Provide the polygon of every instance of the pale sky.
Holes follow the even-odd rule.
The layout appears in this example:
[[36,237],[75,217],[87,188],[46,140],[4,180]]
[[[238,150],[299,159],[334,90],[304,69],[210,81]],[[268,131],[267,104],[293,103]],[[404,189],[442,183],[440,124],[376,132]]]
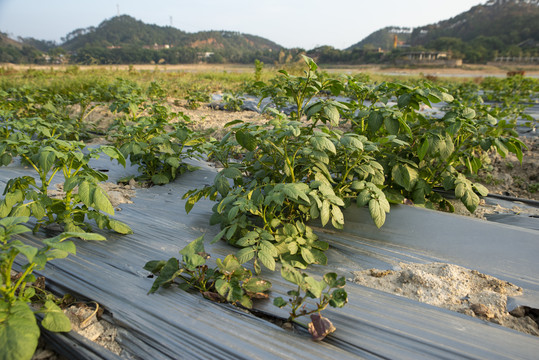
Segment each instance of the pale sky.
[[373,32],[387,26],[415,27],[430,24],[453,17],[479,4],[483,4],[487,0],[0,0],[0,30],[13,38],[22,37],[31,37],[42,40],[51,40],[60,43],[60,39],[77,28],[97,27],[102,21],[120,14],[126,14],[146,23],[167,26],[171,25],[189,33],[207,30],[227,30],[261,36],[287,48],[299,47],[308,50],[323,45],[329,45],[339,49],[344,49],[358,42]]

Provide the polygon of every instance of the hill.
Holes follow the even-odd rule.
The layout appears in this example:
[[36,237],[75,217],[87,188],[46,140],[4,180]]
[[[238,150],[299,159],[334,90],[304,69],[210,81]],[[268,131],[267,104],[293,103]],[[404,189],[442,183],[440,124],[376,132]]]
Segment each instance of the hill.
[[12,39],[8,37],[8,35],[4,33],[0,32],[0,47],[6,47],[11,46],[19,50],[23,48],[23,44],[22,43]]
[[[376,31],[371,34],[359,42],[346,49],[346,50],[363,49],[378,49],[389,50],[395,47],[395,45],[401,45],[409,42],[410,36],[412,32],[412,29],[403,27],[390,26]],[[397,38],[395,44],[395,36]]]
[[502,44],[507,46],[519,44],[527,40],[539,41],[539,0],[491,0],[485,4],[472,7],[471,9],[452,18],[438,23],[417,28],[413,30],[410,42],[412,46],[422,45],[427,46],[439,39],[446,37],[457,38],[464,42],[471,42],[481,37],[486,38],[494,38]]
[[269,40],[257,36],[230,31],[205,31],[194,33],[190,33],[168,26],[162,26],[146,24],[127,15],[122,15],[104,21],[97,27],[92,27],[74,30],[65,37],[62,47],[75,54],[75,61],[80,62],[115,63],[144,63],[152,61],[163,61],[169,63],[195,62],[201,58],[214,62],[252,62],[256,58],[262,59],[276,57],[283,48],[279,45]]
[[415,28],[411,32],[406,28],[394,27],[387,27],[374,32],[359,42],[345,50],[351,50],[379,48],[385,50],[393,49],[394,35],[398,35],[398,45],[411,47],[415,50],[426,50],[449,51],[453,57],[461,58],[470,63],[479,63],[493,60],[499,56],[522,57],[539,57],[539,0],[489,0],[485,4],[474,6],[469,10],[449,19],[437,23]]
[[41,52],[37,50],[34,46],[27,44],[23,41],[23,42],[14,40],[9,38],[7,34],[0,32],[0,63],[36,63],[44,60]]
[[486,4],[473,7],[468,11],[447,20],[414,29],[411,35],[410,46],[421,46],[425,48],[452,52],[454,56],[463,58],[465,61],[474,63],[490,61],[500,56],[509,57],[537,57],[539,53],[539,0],[490,0]]

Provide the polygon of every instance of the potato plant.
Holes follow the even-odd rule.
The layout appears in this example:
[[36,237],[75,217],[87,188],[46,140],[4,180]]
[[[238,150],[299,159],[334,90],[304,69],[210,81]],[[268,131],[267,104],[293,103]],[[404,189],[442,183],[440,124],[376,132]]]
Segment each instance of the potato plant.
[[251,271],[242,266],[235,256],[229,255],[222,259],[216,259],[217,267],[211,269],[206,263],[210,256],[205,252],[203,243],[204,239],[202,235],[179,251],[182,256],[181,261],[175,258],[171,258],[167,261],[157,260],[147,262],[144,268],[157,276],[149,292],[154,294],[160,287],[167,288],[174,284],[184,290],[192,289],[197,290],[205,297],[213,301],[235,304],[250,309],[253,305],[252,300],[269,298],[267,293],[271,287],[271,282],[253,276]]
[[[106,240],[103,236],[97,234],[65,232],[52,238],[42,240],[43,247],[36,247],[25,244],[15,236],[30,231],[24,224],[28,221],[29,217],[3,217],[0,221],[0,344],[2,351],[1,359],[31,359],[37,346],[40,330],[36,320],[35,313],[45,314],[40,325],[47,330],[55,332],[67,332],[71,330],[71,322],[53,300],[46,300],[37,310],[31,307],[29,303],[35,295],[35,290],[30,284],[35,281],[34,271],[43,269],[48,261],[64,258],[76,252],[76,246],[69,238],[80,238],[84,240]],[[18,256],[22,263],[20,276],[16,278],[11,277],[15,261]]]
[[275,258],[281,257],[286,261],[302,267],[311,263],[324,264],[328,261],[323,253],[329,245],[319,240],[306,222],[318,218],[324,226],[329,223],[338,228],[342,228],[344,221],[342,209],[357,200],[359,194],[371,203],[373,217],[378,225],[382,224],[389,206],[382,191],[368,191],[376,188],[384,179],[381,165],[374,161],[372,154],[377,147],[362,137],[333,130],[314,119],[310,126],[278,116],[264,125],[255,125],[233,122],[228,138],[213,145],[212,153],[218,159],[227,159],[232,148],[239,147],[244,151],[241,163],[225,160],[221,165],[225,168],[215,177],[214,184],[203,189],[189,191],[185,196],[188,200],[186,207],[188,212],[202,196],[217,200],[211,222],[220,224],[222,229],[217,238],[225,238],[229,243],[242,248],[237,255],[242,263],[254,259],[255,269],[259,272],[259,262],[272,271],[275,267]]
[[[401,202],[405,199],[411,200],[414,204],[432,208],[436,206],[452,210],[452,205],[434,189],[453,190],[456,198],[460,199],[470,212],[474,212],[479,202],[479,195],[485,196],[489,193],[484,186],[470,181],[467,177],[482,168],[487,151],[494,148],[504,157],[510,152],[515,154],[521,161],[523,144],[516,136],[513,125],[503,119],[498,120],[487,112],[478,112],[457,102],[443,89],[426,84],[422,87],[405,85],[396,83],[383,83],[362,94],[362,101],[354,103],[357,110],[348,115],[355,133],[366,136],[379,144],[381,150],[376,158],[384,167],[386,176],[384,192],[392,202]],[[447,103],[444,115],[440,117],[421,113],[419,108],[443,101]],[[395,141],[385,143],[384,138],[394,137]],[[351,88],[360,88],[357,84]]]
[[[145,102],[142,95],[133,99],[131,94],[117,101],[110,106],[119,115],[110,128],[110,137],[116,146],[125,157],[129,159],[132,164],[138,164],[141,174],[135,179],[157,185],[162,185],[168,183],[186,171],[191,171],[196,168],[184,162],[185,159],[196,156],[203,138],[188,127],[189,117],[180,112],[175,114],[159,101],[151,103]],[[155,88],[153,92],[159,92]]]
[[[102,152],[125,166],[125,159],[116,148],[108,146],[92,149],[87,149],[83,143],[74,141],[65,141],[52,138],[43,142],[39,142],[27,139],[16,141],[3,139],[0,143],[0,154],[8,165],[12,156],[20,156],[25,163],[35,170],[39,179],[39,183],[31,176],[20,177],[9,180],[3,193],[4,197],[0,202],[0,217],[13,216],[34,216],[37,220],[35,231],[39,226],[54,223],[62,224],[67,232],[82,232],[92,228],[85,220],[94,220],[99,228],[107,228],[123,234],[130,233],[131,229],[125,224],[108,216],[114,214],[114,210],[106,193],[97,184],[107,179],[106,175],[89,167],[90,159],[99,157]],[[63,187],[66,196],[60,199],[51,198],[48,193],[50,185],[58,173],[63,174]]]
[[16,128],[24,128],[25,133],[36,140],[51,137],[55,137],[66,140],[74,140],[89,139],[91,128],[85,120],[98,106],[103,97],[99,89],[93,88],[87,89],[87,92],[58,94],[49,92],[45,89],[24,86],[20,88],[7,89],[0,97],[0,111],[4,120],[13,123]]

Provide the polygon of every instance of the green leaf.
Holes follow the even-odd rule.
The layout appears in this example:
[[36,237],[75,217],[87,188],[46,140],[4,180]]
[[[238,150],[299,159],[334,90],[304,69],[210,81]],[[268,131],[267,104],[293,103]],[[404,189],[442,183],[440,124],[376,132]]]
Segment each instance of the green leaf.
[[324,251],[329,249],[329,243],[325,241],[316,240],[313,244],[312,243],[313,248],[319,249]]
[[523,156],[523,154],[521,146],[522,146],[520,142],[518,140],[514,142],[511,142],[511,141],[506,144],[508,151],[509,151],[514,154],[515,154],[520,163],[521,164],[522,164]]
[[327,195],[326,198],[331,203],[338,206],[343,206],[344,208],[345,204],[344,201],[339,197],[335,195]]
[[117,220],[113,219],[109,219],[109,225],[112,230],[120,234],[132,234],[133,232],[131,228],[126,224]]
[[229,181],[224,177],[219,174],[215,177],[214,184],[214,185],[218,192],[224,197],[228,194],[228,193],[230,189]]
[[266,292],[271,288],[272,284],[268,281],[255,277],[244,281],[242,287],[243,285],[244,290],[254,294],[258,293],[262,293]]
[[484,186],[483,185],[478,183],[475,183],[474,182],[473,187],[479,194],[480,195],[484,197],[488,195],[489,193],[488,189]]
[[79,177],[75,176],[65,179],[67,180],[64,183],[64,191],[68,192],[73,190],[78,183],[80,179]]
[[323,226],[324,226],[329,222],[330,218],[330,204],[328,200],[324,200],[322,206],[322,210],[321,208],[320,214],[322,225]]
[[9,208],[11,208],[16,204],[24,201],[24,195],[21,190],[17,190],[13,192],[8,192],[5,196],[4,200],[6,205]]
[[33,262],[34,258],[38,252],[38,249],[32,246],[24,244],[20,240],[16,240],[12,242],[11,242],[10,246],[15,249],[26,257],[29,263]]
[[368,128],[369,126],[369,131],[374,133],[375,132],[380,129],[383,123],[383,115],[378,111],[371,111],[367,120]]
[[358,207],[362,207],[368,204],[372,197],[371,198],[371,193],[369,190],[365,189],[359,193],[356,200],[356,203]]
[[5,153],[0,156],[0,166],[5,166],[9,165],[12,161],[12,157],[10,154],[6,153]]
[[47,239],[43,240],[43,244],[44,243],[52,247],[52,248],[67,252],[67,253],[74,254],[76,253],[76,248],[75,244],[71,241],[56,242],[46,241],[50,239]]
[[72,237],[76,237],[87,241],[103,241],[107,239],[103,236],[99,234],[94,233],[78,232],[65,232],[60,235],[61,237],[61,241],[68,238]]
[[241,123],[245,123],[241,120],[238,119],[231,121],[225,124],[224,127],[225,128]]
[[249,261],[253,258],[254,258],[256,252],[256,248],[251,246],[252,247],[246,247],[238,251],[236,254],[237,259],[240,264],[243,264]]
[[37,347],[40,331],[36,321],[34,313],[24,301],[16,301],[11,305],[7,302],[0,300],[0,340],[1,358],[13,360],[27,360],[31,359]]
[[71,331],[71,323],[68,317],[64,313],[61,308],[56,305],[52,300],[46,300],[44,307],[39,311],[45,313],[45,315],[41,323],[42,326],[46,329],[53,332],[67,332]]
[[326,285],[324,281],[318,281],[312,277],[308,276],[304,278],[305,282],[305,288],[314,295],[315,298],[320,298],[322,295],[323,290],[325,289]]
[[149,293],[153,293],[158,290],[158,288],[162,286],[165,287],[169,286],[174,280],[179,269],[179,264],[177,258],[170,258],[166,263],[161,270],[159,275],[154,282],[149,292]]
[[325,265],[327,265],[328,260],[326,255],[322,252],[324,251],[319,250],[316,248],[311,248],[310,250],[314,258],[314,264]]
[[249,151],[252,151],[256,149],[258,141],[257,141],[256,137],[251,134],[251,133],[243,131],[242,132],[241,130],[236,132],[236,136],[235,136],[238,143],[243,147]]
[[386,216],[386,211],[385,213],[384,208],[379,199],[372,199],[369,203],[369,210],[372,218],[376,226],[379,228],[384,224]]
[[341,210],[338,206],[332,206],[332,211],[331,209],[333,220],[340,224],[344,224],[344,216]]
[[330,122],[333,126],[338,124],[340,119],[340,115],[338,109],[334,106],[330,105],[326,105],[325,107],[324,105],[323,111],[325,115],[330,121]]
[[440,148],[440,157],[444,160],[448,159],[454,151],[454,146],[452,138],[448,135],[447,135],[444,140],[444,141],[440,143],[443,144]]
[[405,93],[400,96],[399,96],[397,104],[399,108],[403,108],[407,106],[410,102],[412,98],[412,94],[410,93]]
[[508,149],[503,142],[496,138],[495,140],[494,138],[494,143],[498,152],[502,158],[505,158],[508,152]]
[[459,198],[459,199],[463,197],[467,191],[467,188],[466,183],[460,182],[456,185],[455,190],[455,197]]
[[386,117],[384,120],[384,124],[389,134],[394,135],[398,134],[399,130],[400,124],[398,120],[391,117]]
[[90,183],[86,181],[84,181],[80,183],[78,193],[79,197],[84,204],[90,207],[92,203],[91,198],[91,192]]
[[262,240],[260,243],[260,249],[266,252],[271,256],[276,257],[278,256],[278,252],[274,245],[268,241],[266,240]]
[[348,299],[347,294],[345,290],[341,288],[334,290],[331,296],[331,298],[329,302],[329,305],[335,308],[342,308],[348,301]]
[[220,172],[220,175],[230,179],[235,179],[243,177],[241,171],[237,168],[233,167],[229,167],[224,169]]
[[54,152],[44,150],[46,151],[41,151],[39,155],[39,165],[40,171],[44,173],[48,173],[54,164],[56,157]]
[[465,108],[462,113],[462,116],[467,119],[472,119],[474,118],[476,114],[475,110],[474,110],[470,108]]
[[183,261],[185,264],[185,268],[189,270],[194,271],[197,267],[202,266],[206,263],[206,258],[198,254],[189,254],[183,256]]
[[265,249],[260,249],[257,255],[257,256],[265,267],[272,271],[276,270],[275,269],[275,261],[274,257],[268,250],[264,248]]
[[278,307],[281,308],[285,307],[288,303],[281,297],[274,298],[273,305]]
[[304,282],[302,274],[296,269],[289,265],[285,264],[281,267],[281,276],[286,280],[294,284],[298,285],[302,285]]
[[427,153],[429,146],[428,138],[425,138],[418,151],[418,156],[420,161],[422,161]]
[[153,183],[156,185],[163,185],[169,183],[170,181],[169,177],[163,174],[156,174],[151,177],[152,184]]
[[151,272],[155,274],[161,271],[161,270],[166,263],[166,261],[162,260],[151,260],[153,261],[148,261],[144,266],[143,268],[146,270]]
[[190,255],[194,254],[203,253],[205,252],[204,247],[204,234],[191,242],[186,246],[179,252],[182,255]]
[[301,247],[300,249],[302,258],[304,259],[306,263],[310,264],[315,263],[315,259],[312,253],[309,249],[305,247]]
[[487,113],[486,116],[486,122],[490,125],[496,125],[498,121],[498,120],[491,115]]
[[326,150],[332,153],[332,154],[336,154],[336,150],[335,146],[331,140],[324,136],[318,135],[316,135],[312,137],[311,136],[310,141],[311,145],[317,150],[322,151],[326,151]]
[[416,170],[405,164],[397,163],[392,169],[392,177],[395,182],[399,185],[406,189],[407,191],[411,191],[415,184],[417,180],[418,174]]
[[226,232],[227,232],[228,228],[224,228],[216,235],[214,237],[211,242],[212,244],[222,239]]
[[30,229],[24,225],[21,224],[28,222],[29,221],[29,217],[6,217],[1,219],[0,220],[0,226],[4,227],[8,230],[7,234],[13,235],[23,233],[30,231]]
[[[181,161],[179,158],[175,157],[169,157],[167,158],[166,159],[166,163],[172,167],[172,168],[176,168],[180,167],[181,163]],[[153,183],[153,180],[152,181]]]
[[125,158],[121,152],[116,148],[111,146],[102,146],[100,149],[103,153],[107,155],[112,159],[117,159],[118,163],[125,167],[126,166],[126,162]]

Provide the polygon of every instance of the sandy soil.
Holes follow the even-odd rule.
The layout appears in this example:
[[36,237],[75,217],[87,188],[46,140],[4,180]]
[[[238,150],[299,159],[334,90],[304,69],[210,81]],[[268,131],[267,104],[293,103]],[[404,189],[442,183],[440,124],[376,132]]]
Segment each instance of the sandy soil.
[[[428,75],[441,77],[446,76],[478,77],[491,76],[501,76],[505,75],[510,71],[515,71],[524,70],[527,76],[539,77],[539,66],[535,65],[500,65],[500,66],[476,64],[464,64],[463,66],[452,68],[448,67],[444,68],[423,67],[411,68],[404,68],[375,65],[328,65],[318,64],[321,70],[329,72],[356,73],[390,74],[403,75]],[[253,73],[254,69],[252,64],[184,64],[172,65],[164,64],[160,65],[152,64],[141,64],[137,65],[75,65],[81,70],[99,69],[116,70],[127,70],[132,69],[146,71],[191,72],[218,72]],[[22,70],[30,69],[43,70],[48,70],[52,69],[62,71],[73,65],[34,65],[10,64],[2,63],[0,66],[7,69]],[[270,70],[275,70],[278,68],[265,63],[265,69]]]
[[479,272],[455,265],[443,263],[413,264],[400,263],[396,270],[382,270],[372,269],[354,272],[354,278],[349,280],[359,284],[402,296],[435,306],[444,308],[488,321],[532,335],[539,336],[538,319],[521,308],[516,309],[510,313],[507,309],[507,298],[522,295],[524,290],[510,283]]

